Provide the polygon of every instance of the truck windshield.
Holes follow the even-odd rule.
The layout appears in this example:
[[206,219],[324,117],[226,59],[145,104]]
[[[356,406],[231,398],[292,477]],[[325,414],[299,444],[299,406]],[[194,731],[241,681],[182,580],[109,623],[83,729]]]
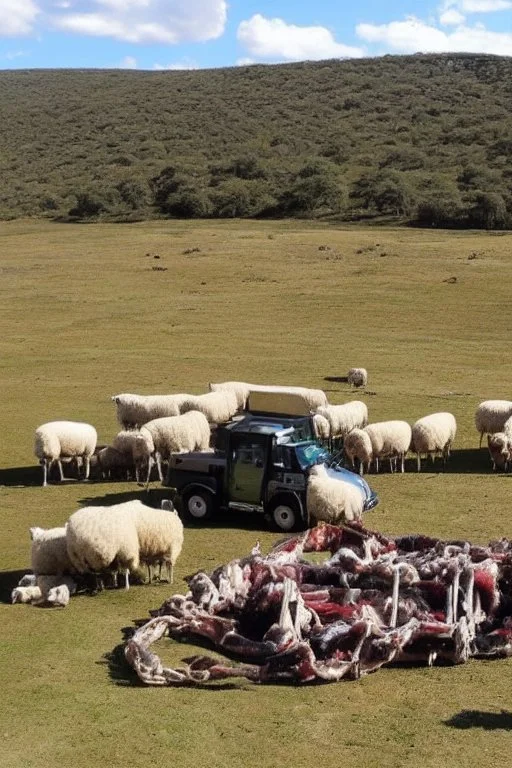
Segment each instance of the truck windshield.
[[295,446],[295,452],[301,469],[305,469],[316,464],[324,462],[328,460],[329,456],[328,452],[326,450],[316,443],[306,443],[304,444],[299,444]]

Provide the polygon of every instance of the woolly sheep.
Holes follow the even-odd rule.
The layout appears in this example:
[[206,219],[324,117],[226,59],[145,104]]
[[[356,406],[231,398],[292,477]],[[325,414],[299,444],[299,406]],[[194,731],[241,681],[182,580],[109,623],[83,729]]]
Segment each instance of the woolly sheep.
[[419,473],[421,466],[421,453],[431,455],[433,459],[436,453],[441,452],[445,464],[450,455],[450,449],[456,434],[457,427],[455,418],[451,413],[443,412],[428,415],[416,421],[412,428],[412,439],[411,448],[417,455],[417,468]]
[[118,421],[124,429],[137,428],[154,419],[179,415],[182,403],[192,396],[185,394],[159,395],[143,395],[124,393],[110,397],[116,405]]
[[331,438],[342,437],[350,432],[352,429],[365,427],[368,422],[368,409],[364,402],[355,400],[339,405],[330,405],[317,408],[316,413],[321,415],[329,421]]
[[308,515],[316,522],[323,521],[334,524],[361,519],[364,505],[363,495],[358,488],[349,482],[330,476],[325,465],[314,465],[309,472],[307,488],[307,505]]
[[320,414],[314,414],[312,418],[313,423],[313,427],[316,438],[322,440],[328,440],[330,436],[330,423],[325,417]]
[[367,385],[368,377],[367,370],[364,368],[351,368],[348,372],[347,376],[347,380],[350,386],[357,388],[362,387]]
[[493,469],[499,468],[508,471],[509,464],[512,457],[512,434],[508,431],[502,431],[504,432],[495,433],[487,436],[489,453],[491,458]]
[[401,465],[401,472],[404,473],[405,456],[410,448],[412,431],[410,426],[406,421],[392,420],[393,421],[379,422],[368,425],[364,430],[370,438],[372,459],[375,460],[376,471],[379,472],[379,459],[384,458],[389,458],[391,471],[393,471],[393,462],[396,466],[397,459],[400,459]]
[[43,529],[39,527],[31,527],[30,534],[32,540],[31,551],[31,566],[34,573],[38,575],[43,574],[59,575],[72,572],[73,568],[71,561],[68,555],[66,541],[66,527],[59,527],[48,529]]
[[309,409],[314,410],[319,407],[326,406],[328,402],[326,394],[322,390],[296,386],[262,385],[236,381],[216,383],[210,383],[209,387],[211,391],[217,391],[222,389],[235,391],[239,408],[244,409],[247,405],[247,401],[251,392],[287,393],[301,396]]
[[140,561],[148,566],[151,582],[151,574],[150,569],[152,565],[160,564],[160,576],[162,564],[167,567],[169,583],[173,583],[173,568],[181,552],[183,541],[183,524],[169,499],[161,502],[161,509],[156,509],[139,503],[132,506],[132,513],[134,517],[139,543]]
[[184,414],[190,411],[197,411],[203,413],[210,424],[216,424],[229,421],[238,411],[238,402],[236,392],[227,389],[196,396],[191,396],[183,402],[180,413]]
[[66,539],[68,555],[73,565],[79,573],[93,572],[97,573],[108,569],[125,570],[125,588],[129,590],[129,571],[137,568],[139,564],[139,542],[132,514],[134,502],[130,501],[112,506],[97,506],[83,507],[71,515],[66,525]]
[[34,452],[43,468],[43,486],[47,486],[47,474],[54,461],[59,466],[61,482],[64,478],[62,464],[62,458],[81,457],[84,463],[86,480],[89,476],[90,458],[93,454],[97,443],[97,432],[93,426],[85,423],[68,421],[54,421],[42,425],[37,428],[35,434]]
[[156,462],[160,480],[163,480],[161,465],[162,459],[167,461],[173,453],[193,451],[205,451],[209,449],[211,434],[210,427],[205,415],[197,411],[190,411],[179,416],[152,420],[142,427],[134,445],[133,453],[138,481],[139,471],[143,463],[147,462],[147,484],[148,484],[153,463]]
[[355,459],[359,459],[359,474],[363,474],[366,466],[367,471],[369,471],[371,462],[373,457],[372,445],[369,434],[363,429],[356,428],[352,430],[344,437],[343,448],[347,460],[351,462],[352,467],[355,467]]
[[129,479],[131,473],[134,469],[134,463],[132,451],[128,453],[124,453],[111,446],[105,446],[97,455],[97,465],[103,479],[113,479],[114,477],[124,479]]
[[475,414],[475,426],[480,435],[479,447],[481,447],[484,433],[492,434],[504,431],[505,422],[512,416],[512,401],[502,400],[488,400],[480,403]]

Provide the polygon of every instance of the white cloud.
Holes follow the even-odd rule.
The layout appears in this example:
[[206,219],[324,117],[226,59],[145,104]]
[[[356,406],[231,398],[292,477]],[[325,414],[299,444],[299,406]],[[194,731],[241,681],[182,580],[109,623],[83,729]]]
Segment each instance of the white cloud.
[[251,55],[261,59],[276,59],[293,61],[300,60],[313,60],[343,57],[358,57],[364,55],[364,51],[360,48],[349,46],[336,42],[330,30],[321,26],[302,27],[287,23],[279,18],[266,18],[259,14],[255,14],[248,20],[241,22],[238,28],[237,35],[239,42],[243,44]]
[[441,14],[439,20],[441,25],[448,26],[457,26],[461,24],[465,21],[465,16],[455,9],[453,8],[445,11]]
[[486,13],[505,10],[512,8],[512,2],[509,0],[460,0],[459,4],[461,11],[468,13]]
[[134,43],[164,43],[171,44],[187,41],[199,42],[217,38],[223,34],[227,15],[227,0],[79,0],[68,12],[60,13],[54,17],[53,22],[58,28],[78,34],[109,37]]
[[247,66],[252,65],[257,63],[255,60],[249,57],[243,57],[236,60],[236,66]]
[[8,52],[2,56],[3,59],[10,60],[14,60],[17,58],[28,56],[30,54],[26,51],[22,50],[18,50],[16,51]]
[[198,63],[190,59],[184,59],[173,63],[164,65],[156,62],[153,66],[153,70],[192,70],[199,69]]
[[0,36],[12,37],[23,36],[31,34],[33,30],[35,20],[40,11],[36,3],[31,0],[0,0]]
[[126,55],[117,66],[117,68],[124,69],[137,69],[137,60],[134,56]]
[[512,55],[512,33],[499,33],[488,30],[481,24],[471,27],[463,25],[458,26],[454,31],[449,33],[427,24],[414,17],[410,17],[403,21],[395,21],[384,25],[361,24],[357,26],[356,31],[358,36],[369,43],[381,43],[385,49],[400,53],[431,52],[456,52],[489,53],[500,55]]

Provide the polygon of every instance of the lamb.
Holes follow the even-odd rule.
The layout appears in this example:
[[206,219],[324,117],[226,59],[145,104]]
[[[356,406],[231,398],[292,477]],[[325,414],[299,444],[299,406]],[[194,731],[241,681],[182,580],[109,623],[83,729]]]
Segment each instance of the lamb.
[[184,414],[190,411],[198,411],[205,415],[209,424],[217,424],[229,421],[238,411],[238,399],[234,390],[224,389],[197,396],[191,396],[181,404],[181,413]]
[[97,573],[108,569],[125,570],[125,588],[129,590],[129,572],[139,566],[139,541],[133,517],[133,505],[141,503],[130,501],[109,507],[97,506],[83,507],[71,515],[66,525],[66,541],[69,558],[74,567],[80,573],[92,572]]
[[508,419],[504,426],[504,431],[488,435],[488,448],[492,463],[493,469],[499,468],[508,471],[509,464],[512,457],[512,419]]
[[136,438],[133,450],[137,480],[138,481],[140,468],[146,461],[148,466],[147,481],[148,486],[152,465],[156,461],[160,480],[163,480],[161,461],[169,459],[172,453],[209,450],[211,432],[206,416],[198,411],[190,411],[180,416],[156,419],[144,425]]
[[502,400],[488,400],[480,403],[475,414],[475,426],[480,435],[479,447],[481,447],[484,433],[492,434],[504,431],[505,422],[512,416],[512,401]]
[[455,418],[451,413],[443,412],[428,415],[416,421],[412,428],[412,441],[411,448],[417,455],[417,470],[420,471],[421,467],[421,453],[429,455],[434,459],[436,453],[441,452],[444,464],[445,464],[450,455],[450,449],[456,434],[457,427]]
[[236,381],[218,383],[209,383],[210,391],[231,390],[236,393],[239,409],[245,409],[247,406],[247,401],[251,392],[266,392],[278,394],[283,393],[294,394],[300,396],[311,410],[328,405],[326,393],[321,390],[308,388],[300,386],[292,386],[262,385]]
[[368,410],[365,402],[354,400],[341,405],[330,405],[317,408],[316,413],[321,415],[329,421],[331,438],[343,437],[355,428],[364,428],[368,422]]
[[161,575],[162,563],[167,567],[169,583],[173,584],[173,572],[174,566],[181,552],[183,541],[183,524],[170,500],[162,500],[160,509],[151,508],[140,503],[132,506],[139,542],[140,561],[148,566],[149,578],[151,582],[151,566],[158,563],[160,567],[159,579]]
[[30,534],[32,540],[31,551],[31,566],[35,575],[60,575],[73,572],[73,565],[68,555],[66,541],[66,527],[58,527],[45,530],[39,527],[31,527]]
[[371,446],[371,456],[375,461],[376,471],[379,472],[379,458],[389,458],[391,471],[393,471],[393,463],[396,467],[397,459],[400,459],[401,465],[401,471],[403,474],[405,467],[405,457],[410,447],[412,432],[411,427],[406,421],[392,420],[394,421],[379,422],[368,425],[364,430],[370,438]]
[[185,394],[159,395],[143,395],[124,393],[110,397],[116,405],[118,421],[125,430],[137,428],[154,419],[179,415],[182,403],[192,396]]
[[350,386],[357,388],[363,387],[367,385],[368,377],[367,370],[364,368],[351,368],[348,372],[347,376],[347,380]]
[[35,436],[34,452],[43,468],[43,487],[47,486],[47,478],[48,472],[54,462],[58,464],[61,482],[64,478],[62,463],[62,459],[71,457],[82,458],[85,469],[85,479],[89,478],[90,458],[94,453],[97,441],[97,432],[93,426],[85,423],[68,421],[55,421],[41,425],[36,429]]
[[321,464],[311,467],[309,474],[307,488],[307,508],[309,517],[316,522],[323,521],[333,524],[337,524],[361,519],[364,505],[363,495],[356,486],[349,482],[332,477],[325,466]]

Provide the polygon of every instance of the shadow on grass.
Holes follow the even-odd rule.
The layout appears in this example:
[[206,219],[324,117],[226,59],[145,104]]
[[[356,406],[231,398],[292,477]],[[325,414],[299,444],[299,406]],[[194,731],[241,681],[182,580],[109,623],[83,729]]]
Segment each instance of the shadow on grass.
[[11,592],[18,584],[21,578],[31,570],[28,566],[26,569],[9,571],[0,571],[0,603],[6,603],[11,604]]
[[324,381],[340,383],[348,383],[348,376],[324,376]]
[[444,724],[450,727],[460,729],[481,728],[485,730],[512,730],[512,712],[505,710],[501,710],[501,712],[488,712],[477,710],[463,710],[456,714],[448,720],[444,721]]
[[41,486],[42,484],[42,470],[38,465],[34,466],[9,468],[0,469],[0,485],[14,487]]
[[[261,513],[239,512],[232,510],[218,510],[212,518],[204,523],[195,524],[185,520],[184,527],[198,529],[208,527],[208,529],[237,528],[241,530],[264,532],[269,530],[269,524]],[[176,509],[180,512],[179,498],[175,500],[173,489],[167,488],[150,488],[147,492],[141,489],[127,492],[109,493],[96,497],[86,497],[79,500],[79,504],[95,506],[107,506],[122,503],[136,499],[149,506],[159,508],[163,499],[172,499],[176,504]]]

